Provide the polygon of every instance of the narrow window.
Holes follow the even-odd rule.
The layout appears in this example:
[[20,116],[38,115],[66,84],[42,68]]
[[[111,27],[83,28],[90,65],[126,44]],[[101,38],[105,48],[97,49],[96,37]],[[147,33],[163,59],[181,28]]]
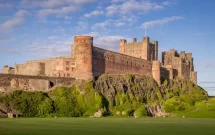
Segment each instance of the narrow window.
[[68,61],[66,61],[66,65],[69,65],[71,63]]

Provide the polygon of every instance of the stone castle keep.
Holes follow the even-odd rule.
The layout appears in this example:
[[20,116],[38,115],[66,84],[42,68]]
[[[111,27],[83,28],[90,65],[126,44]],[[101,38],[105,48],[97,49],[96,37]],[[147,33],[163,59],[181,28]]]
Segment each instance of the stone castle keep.
[[152,76],[157,82],[160,86],[160,78],[163,77],[170,80],[175,77],[179,77],[183,79],[187,79],[191,80],[195,84],[197,84],[197,72],[194,72],[194,67],[193,62],[192,53],[188,53],[182,52],[179,53],[175,50],[171,50],[167,52],[162,52],[162,62],[158,62],[158,41],[152,41],[151,43],[149,37],[144,37],[141,42],[137,42],[137,38],[134,38],[133,42],[129,43],[124,39],[120,39],[120,51],[119,53],[107,50],[93,46],[93,37],[89,36],[75,36],[74,39],[74,43],[71,49],[73,55],[30,61],[28,61],[23,64],[15,64],[14,68],[6,66],[3,67],[3,73],[8,74],[26,75],[37,76],[64,77],[87,80],[92,79],[105,73],[108,74],[124,74],[128,73],[133,74],[148,75]]

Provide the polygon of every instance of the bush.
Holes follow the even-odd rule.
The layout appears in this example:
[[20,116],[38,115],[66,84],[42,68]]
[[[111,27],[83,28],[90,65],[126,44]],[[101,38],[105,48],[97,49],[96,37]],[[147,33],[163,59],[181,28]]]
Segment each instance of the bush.
[[189,104],[182,102],[178,97],[174,97],[170,99],[166,101],[165,100],[164,106],[164,110],[167,112],[183,111],[187,108],[189,108]]
[[71,87],[73,88],[58,88],[50,93],[53,99],[54,103],[55,111],[56,115],[64,117],[77,117],[82,115],[83,113],[82,109],[79,105],[78,107],[78,101],[77,96],[78,94],[75,88],[76,87]]
[[49,114],[52,114],[54,110],[53,103],[51,99],[47,98],[40,104],[39,104],[37,109],[38,111],[38,116],[41,117],[46,117],[51,115]]
[[[17,113],[17,112],[23,116],[26,117],[44,116],[48,115],[53,112],[53,108],[51,100],[45,93],[39,92],[31,92],[19,91],[15,91],[11,93],[2,97],[0,102],[3,104],[8,104],[7,106],[9,110],[7,111],[11,111]],[[41,108],[46,107],[43,109]]]
[[133,116],[134,114],[134,110],[132,109],[127,109],[123,111],[122,114],[124,116]]
[[134,114],[134,115],[139,117],[143,116],[147,116],[147,111],[144,106],[142,107],[141,107],[137,109],[136,110]]

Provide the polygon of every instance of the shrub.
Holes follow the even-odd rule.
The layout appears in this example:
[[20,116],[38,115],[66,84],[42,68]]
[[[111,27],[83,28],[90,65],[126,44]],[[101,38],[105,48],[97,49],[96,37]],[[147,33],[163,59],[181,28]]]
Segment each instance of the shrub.
[[66,117],[76,117],[81,116],[83,112],[81,107],[79,105],[78,107],[78,102],[77,95],[80,94],[76,91],[75,87],[71,87],[73,88],[58,88],[51,92],[51,95],[53,99],[54,103],[55,111],[56,115]]
[[124,116],[133,116],[134,114],[134,110],[132,109],[127,109],[123,111],[122,114]]
[[38,111],[38,116],[42,117],[46,117],[53,113],[54,109],[52,100],[48,98],[46,98],[43,102],[39,104],[37,109]]
[[184,102],[180,101],[180,99],[176,97],[174,97],[170,99],[166,101],[165,100],[164,106],[164,110],[167,112],[169,112],[182,111],[186,109],[185,105],[186,106]]
[[142,107],[140,107],[137,109],[136,110],[134,114],[134,115],[139,117],[143,116],[147,116],[147,111],[143,105]]
[[[8,104],[8,108],[9,108],[13,111],[17,110],[16,111],[20,114],[25,117],[43,116],[49,115],[53,110],[52,106],[51,101],[48,96],[44,93],[40,92],[31,92],[19,91],[15,91],[11,93],[0,98],[5,99],[1,101],[1,103],[4,102],[7,104]],[[42,107],[45,107],[43,110]]]

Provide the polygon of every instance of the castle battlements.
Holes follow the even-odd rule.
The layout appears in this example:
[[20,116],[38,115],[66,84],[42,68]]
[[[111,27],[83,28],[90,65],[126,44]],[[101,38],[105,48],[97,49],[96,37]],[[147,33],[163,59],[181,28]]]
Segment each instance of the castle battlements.
[[74,43],[71,48],[71,55],[38,60],[28,61],[23,64],[16,64],[13,69],[5,65],[3,68],[3,73],[12,74],[26,75],[39,76],[62,77],[81,79],[86,80],[93,79],[105,73],[108,74],[126,74],[126,73],[152,76],[157,82],[160,86],[160,78],[163,77],[167,79],[172,79],[175,77],[180,77],[184,79],[188,79],[192,81],[197,85],[197,72],[194,71],[194,67],[193,62],[192,53],[186,53],[183,51],[179,53],[174,49],[162,53],[162,62],[158,62],[158,41],[150,41],[150,37],[143,37],[142,41],[139,43],[135,37],[132,42],[128,43],[126,39],[119,39],[120,52],[115,52],[93,46],[93,37],[89,36],[74,36]]

